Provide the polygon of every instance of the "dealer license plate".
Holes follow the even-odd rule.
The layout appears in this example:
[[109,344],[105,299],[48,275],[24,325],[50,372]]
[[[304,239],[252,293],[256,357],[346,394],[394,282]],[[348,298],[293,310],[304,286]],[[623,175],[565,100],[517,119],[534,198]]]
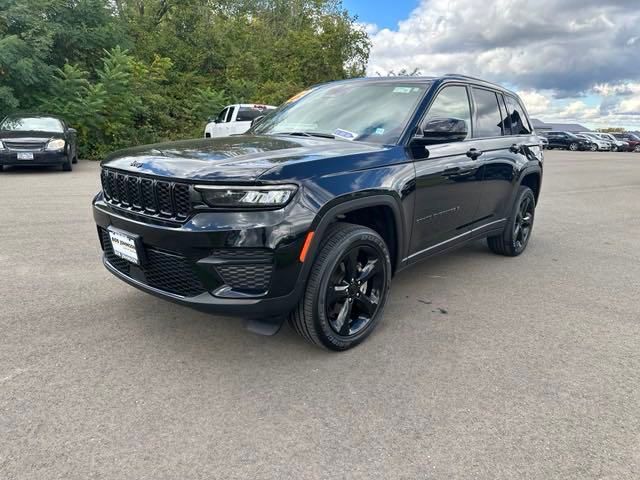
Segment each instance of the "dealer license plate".
[[136,238],[120,231],[111,231],[110,229],[109,234],[114,254],[134,264],[139,265],[140,263],[136,242]]

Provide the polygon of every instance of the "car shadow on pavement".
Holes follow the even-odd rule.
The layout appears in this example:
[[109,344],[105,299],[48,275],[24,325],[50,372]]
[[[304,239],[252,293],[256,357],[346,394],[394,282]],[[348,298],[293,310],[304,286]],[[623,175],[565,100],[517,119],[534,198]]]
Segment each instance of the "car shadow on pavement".
[[[127,290],[118,300],[130,322],[136,322],[135,326],[128,325],[139,333],[135,337],[163,345],[170,350],[194,355],[218,362],[243,362],[247,357],[253,362],[275,362],[302,358],[309,359],[326,357],[328,352],[309,344],[296,334],[286,321],[278,334],[270,337],[257,335],[245,329],[243,319],[207,314],[165,301],[124,286]],[[384,341],[385,333],[394,328],[394,319],[403,314],[408,301],[427,312],[446,313],[446,307],[435,301],[431,302],[431,291],[436,284],[441,283],[441,271],[462,270],[470,258],[483,263],[485,257],[487,262],[494,261],[495,256],[488,251],[485,242],[476,242],[453,252],[413,266],[399,273],[393,284],[384,317],[372,335],[357,348],[341,355],[359,355],[358,351],[378,348]]]

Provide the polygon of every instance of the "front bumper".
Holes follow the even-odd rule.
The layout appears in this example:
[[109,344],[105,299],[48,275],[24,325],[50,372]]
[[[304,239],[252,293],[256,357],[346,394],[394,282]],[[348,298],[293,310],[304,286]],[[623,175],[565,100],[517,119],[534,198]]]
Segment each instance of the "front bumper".
[[[132,218],[128,212],[121,211],[109,204],[99,195],[94,202],[93,211],[103,252],[103,262],[111,273],[138,289],[173,302],[207,312],[250,318],[265,318],[285,315],[295,308],[303,292],[302,265],[298,259],[306,231],[313,218],[305,208],[293,204],[280,211],[246,212],[205,212],[196,214],[182,224],[162,224],[153,219]],[[145,258],[140,268],[114,255],[108,233],[110,227],[140,236]]]
[[[66,163],[68,159],[66,154],[63,150],[57,151],[35,151],[31,152],[25,151],[2,150],[0,153],[0,165],[7,166],[39,166],[58,165]],[[33,160],[18,160],[18,153],[33,153]]]

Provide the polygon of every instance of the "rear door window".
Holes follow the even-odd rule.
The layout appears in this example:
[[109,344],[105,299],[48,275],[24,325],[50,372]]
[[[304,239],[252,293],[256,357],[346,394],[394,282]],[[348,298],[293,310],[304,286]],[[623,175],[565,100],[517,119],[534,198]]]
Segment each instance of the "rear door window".
[[492,91],[474,87],[472,89],[476,107],[476,119],[474,133],[474,137],[479,138],[500,136],[503,134],[502,129],[502,119],[499,107],[496,93]]
[[264,114],[265,111],[256,108],[244,107],[240,107],[236,119],[236,121],[240,122],[245,121],[252,121],[256,118]]

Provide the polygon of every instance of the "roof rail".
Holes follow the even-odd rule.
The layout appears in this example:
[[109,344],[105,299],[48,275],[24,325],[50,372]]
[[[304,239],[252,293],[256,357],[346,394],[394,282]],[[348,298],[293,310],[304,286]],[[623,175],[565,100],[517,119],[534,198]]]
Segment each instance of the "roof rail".
[[490,85],[495,86],[495,87],[505,91],[510,91],[510,90],[496,83],[492,82],[476,77],[468,75],[451,73],[448,73],[442,76],[445,77],[472,80],[484,83]]

